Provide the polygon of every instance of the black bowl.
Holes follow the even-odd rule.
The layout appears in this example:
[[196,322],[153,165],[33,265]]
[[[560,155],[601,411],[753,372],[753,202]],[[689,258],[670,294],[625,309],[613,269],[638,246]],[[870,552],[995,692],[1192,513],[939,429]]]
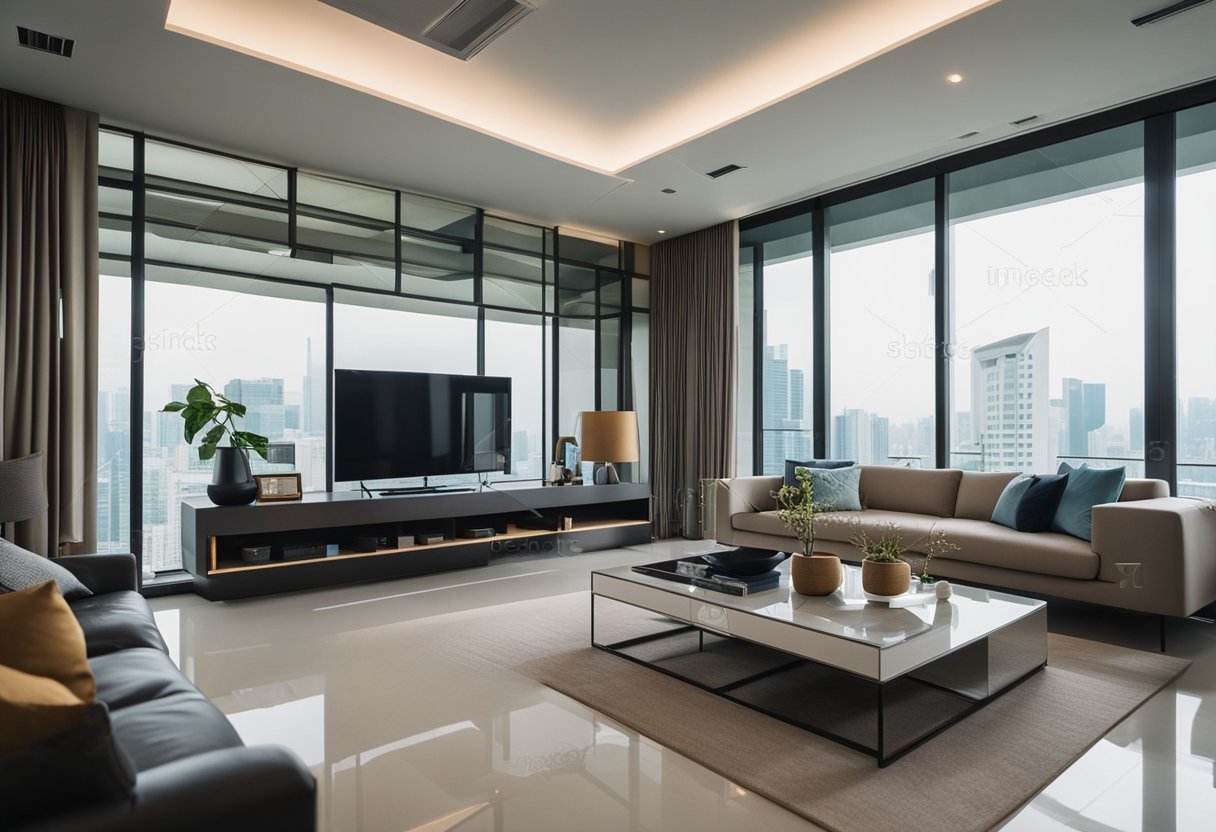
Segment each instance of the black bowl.
[[751,547],[739,547],[732,550],[726,550],[703,555],[703,559],[718,571],[740,576],[750,576],[763,574],[775,568],[788,557],[785,553]]

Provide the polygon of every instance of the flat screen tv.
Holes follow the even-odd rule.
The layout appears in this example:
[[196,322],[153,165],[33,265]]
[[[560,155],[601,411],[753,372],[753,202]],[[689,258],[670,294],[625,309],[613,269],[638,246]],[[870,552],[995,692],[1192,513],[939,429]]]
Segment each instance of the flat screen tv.
[[509,472],[511,436],[511,382],[510,378],[420,373],[338,369],[334,378],[334,480],[346,482],[496,471]]

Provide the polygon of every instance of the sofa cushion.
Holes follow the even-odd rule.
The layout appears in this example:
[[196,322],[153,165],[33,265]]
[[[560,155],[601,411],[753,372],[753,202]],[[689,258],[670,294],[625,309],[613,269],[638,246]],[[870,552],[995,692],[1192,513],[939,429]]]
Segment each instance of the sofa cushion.
[[192,687],[111,711],[111,721],[119,742],[131,758],[137,771],[141,772],[180,759],[218,749],[239,746],[241,741],[234,728],[222,714],[205,696]]
[[1031,534],[1016,531],[990,522],[957,518],[940,520],[937,527],[945,532],[949,541],[959,546],[960,550],[949,554],[949,560],[962,561],[1018,571],[1085,580],[1092,580],[1098,575],[1099,559],[1086,542],[1067,535],[1050,532]]
[[[927,516],[871,509],[856,512],[829,512],[816,515],[816,538],[822,540],[847,543],[862,529],[872,533],[879,531],[884,524],[893,523],[900,527],[901,538],[907,542],[913,542],[928,535],[940,520]],[[776,511],[738,513],[732,517],[732,526],[737,530],[788,538],[792,547],[797,548],[796,540],[780,520]]]
[[0,663],[24,672],[53,679],[61,683],[84,703],[92,703],[96,685],[86,659],[86,644],[81,628],[53,581],[48,581],[38,587],[0,595]]
[[1124,485],[1126,472],[1124,467],[1110,468],[1090,468],[1086,463],[1077,468],[1062,462],[1059,474],[1067,474],[1069,479],[1051,525],[1052,530],[1072,535],[1086,541],[1092,538],[1092,510],[1095,505],[1117,502]]
[[[4,808],[4,818],[10,824],[76,809],[95,809],[98,802],[114,802],[130,797],[135,783],[135,770],[129,757],[115,740],[105,705],[97,702],[87,706],[80,724],[64,732],[45,738],[14,753],[0,757],[0,803]],[[44,828],[55,828],[53,821]]]
[[136,647],[94,657],[89,660],[97,685],[97,699],[106,703],[112,711],[172,694],[193,692],[195,688],[180,672],[167,654],[156,648]]
[[811,468],[805,469],[810,473],[813,502],[827,511],[860,511],[862,507],[859,494],[860,468],[854,465],[846,468],[826,469]]
[[860,492],[862,504],[867,508],[943,517],[953,517],[958,496],[962,471],[955,469],[918,469],[883,466],[861,466]]
[[0,755],[7,755],[47,738],[75,727],[83,721],[90,706],[56,680],[24,672],[4,665],[0,665]]
[[1015,472],[994,472],[962,471],[954,516],[970,519],[985,520],[992,518],[996,505],[1006,485],[1019,475]]
[[833,460],[829,459],[800,461],[785,459],[783,485],[797,485],[796,469],[801,466],[810,469],[835,469],[851,467],[857,463],[851,460]]
[[[1020,475],[1008,482],[1001,494],[991,514],[991,522],[1010,528],[1017,529],[1018,508],[1024,496],[1035,483],[1035,477],[1031,475]],[[1048,520],[1050,524],[1050,515]]]
[[62,595],[68,599],[84,598],[93,594],[75,575],[49,559],[28,551],[0,537],[0,592],[9,592],[32,588],[48,581],[54,581]]
[[1030,533],[1041,533],[1051,530],[1053,521],[1069,481],[1069,474],[1032,476],[1030,486],[1020,499],[1016,508],[1014,529]]
[[136,592],[127,590],[96,595],[70,603],[71,609],[84,632],[88,657],[92,657],[133,647],[150,647],[167,652],[167,648],[159,631],[146,600]]

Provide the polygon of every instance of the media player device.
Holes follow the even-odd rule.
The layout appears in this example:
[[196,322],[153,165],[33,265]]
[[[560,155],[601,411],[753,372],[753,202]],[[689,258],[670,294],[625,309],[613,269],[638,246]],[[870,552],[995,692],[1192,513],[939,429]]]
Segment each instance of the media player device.
[[325,557],[327,553],[327,548],[325,544],[295,544],[291,545],[284,545],[279,548],[279,558],[285,561],[291,561]]
[[416,535],[415,540],[420,545],[430,545],[443,542],[445,536],[441,533],[421,533]]
[[270,561],[271,555],[271,547],[266,544],[261,546],[250,546],[241,548],[241,560],[247,563],[265,563]]
[[496,534],[493,528],[482,527],[480,528],[471,528],[461,529],[457,531],[457,537],[464,539],[475,539],[492,538]]

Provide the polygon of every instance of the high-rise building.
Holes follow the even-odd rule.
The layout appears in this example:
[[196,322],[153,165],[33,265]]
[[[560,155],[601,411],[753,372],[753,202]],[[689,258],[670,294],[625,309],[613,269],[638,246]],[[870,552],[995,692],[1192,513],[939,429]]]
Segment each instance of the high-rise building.
[[1136,407],[1129,410],[1129,429],[1128,446],[1130,454],[1142,454],[1144,450],[1144,412],[1143,408]]
[[326,369],[323,345],[316,349],[312,338],[306,338],[307,360],[306,371],[303,381],[303,389],[300,422],[301,429],[307,435],[324,435],[326,431]]
[[1091,434],[1106,424],[1105,406],[1106,402],[1106,384],[1084,382],[1075,378],[1064,378],[1062,382],[1061,417],[1059,451],[1061,455],[1076,457],[1105,454],[1105,447],[1091,448]]
[[804,409],[805,381],[805,372],[798,369],[789,369],[789,419],[796,421],[802,421],[805,417]]
[[1052,469],[1049,443],[1050,403],[1048,389],[1049,365],[1049,330],[1045,327],[1036,332],[1017,335],[979,347],[972,352],[972,440],[980,450],[981,470],[1043,471]]
[[272,440],[282,439],[286,428],[286,407],[284,403],[284,381],[280,378],[264,378],[260,379],[233,379],[224,386],[224,395],[228,398],[241,403],[246,407],[246,415],[241,429],[265,436]]

